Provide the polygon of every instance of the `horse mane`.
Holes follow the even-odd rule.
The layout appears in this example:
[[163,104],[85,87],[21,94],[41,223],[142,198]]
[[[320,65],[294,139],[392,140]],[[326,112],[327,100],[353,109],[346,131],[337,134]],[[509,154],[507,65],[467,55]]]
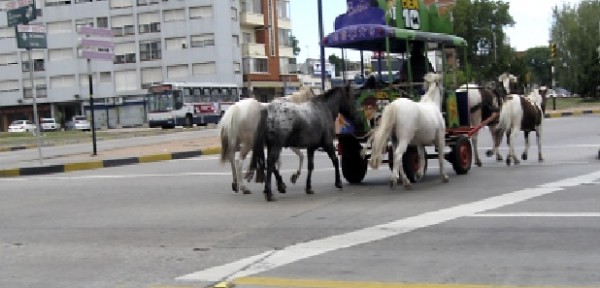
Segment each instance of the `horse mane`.
[[294,103],[301,103],[308,102],[308,101],[316,96],[312,90],[311,88],[303,86],[299,89],[301,90],[296,91],[289,95],[282,97],[285,101],[288,101]]
[[421,96],[421,102],[433,102],[441,106],[441,92],[436,95],[434,93],[437,88],[439,93],[440,87],[439,83],[442,79],[441,75],[434,73],[429,73],[424,76],[425,81],[424,86],[427,90],[425,94]]

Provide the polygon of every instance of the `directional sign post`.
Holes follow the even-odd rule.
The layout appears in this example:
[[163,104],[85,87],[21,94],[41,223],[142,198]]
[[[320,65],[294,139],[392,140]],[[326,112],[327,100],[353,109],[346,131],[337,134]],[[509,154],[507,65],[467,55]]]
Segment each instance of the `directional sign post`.
[[96,137],[93,92],[93,80],[91,66],[91,59],[98,60],[113,61],[114,57],[114,46],[112,29],[106,28],[98,28],[86,26],[82,26],[78,32],[79,35],[83,37],[78,40],[78,57],[87,60],[88,74],[89,97],[91,116],[91,126],[93,141],[93,156],[97,155]]
[[37,16],[35,2],[34,0],[18,0],[9,2],[6,6],[7,12],[7,18],[8,26],[11,27],[15,26],[19,24],[25,24],[35,20]]
[[41,25],[21,25],[21,24],[17,26],[16,31],[17,44],[18,48],[31,49],[43,49],[47,48],[47,41],[46,30],[45,26]]

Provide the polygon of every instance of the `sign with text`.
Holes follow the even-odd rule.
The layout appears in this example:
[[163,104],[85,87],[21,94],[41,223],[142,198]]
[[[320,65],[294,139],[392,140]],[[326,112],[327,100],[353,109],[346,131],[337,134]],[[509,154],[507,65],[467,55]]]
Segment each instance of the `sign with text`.
[[113,33],[110,28],[99,28],[86,26],[82,26],[77,33],[85,38],[78,39],[78,52],[79,58],[87,59],[113,61],[114,57],[114,48]]
[[45,26],[41,25],[17,25],[16,31],[17,37],[17,44],[18,48],[31,49],[43,49],[47,48],[47,39],[46,30]]
[[23,24],[28,23],[36,19],[37,15],[36,11],[35,2],[34,0],[18,0],[6,3],[7,17],[7,22],[9,27],[13,27],[19,24]]

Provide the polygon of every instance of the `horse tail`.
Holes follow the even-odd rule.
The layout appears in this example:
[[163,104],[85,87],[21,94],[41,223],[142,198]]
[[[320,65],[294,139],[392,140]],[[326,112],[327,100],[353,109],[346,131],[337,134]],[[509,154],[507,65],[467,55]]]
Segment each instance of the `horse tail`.
[[239,105],[234,105],[226,110],[219,123],[219,127],[221,142],[221,152],[220,159],[222,163],[227,161],[231,151],[231,149],[236,149],[236,145],[238,134],[238,129]]
[[253,149],[250,165],[248,171],[257,171],[256,178],[256,182],[262,182],[261,179],[264,179],[265,161],[265,155],[264,151],[266,134],[267,130],[267,110],[264,106],[260,111],[260,118],[258,122],[256,132],[255,130]]
[[374,169],[378,167],[382,160],[382,156],[383,150],[385,146],[388,142],[388,140],[395,125],[397,114],[398,109],[396,103],[393,102],[387,105],[386,105],[382,113],[381,119],[380,123],[371,137],[370,141],[372,144],[371,161],[371,165]]

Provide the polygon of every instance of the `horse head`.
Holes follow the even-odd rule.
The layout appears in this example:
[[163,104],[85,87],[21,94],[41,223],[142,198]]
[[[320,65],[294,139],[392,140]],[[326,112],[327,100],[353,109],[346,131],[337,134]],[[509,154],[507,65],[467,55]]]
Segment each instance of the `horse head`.
[[421,97],[421,102],[430,101],[435,103],[441,106],[441,94],[442,76],[439,74],[429,72],[424,77],[425,82],[423,83],[424,87],[427,92]]
[[507,95],[517,93],[518,83],[518,78],[515,76],[507,72],[505,72],[499,76],[498,81],[503,84],[502,85]]
[[[353,88],[350,84],[346,84],[348,85],[335,87],[329,90],[324,95],[333,99],[337,99],[337,110],[344,118],[347,121],[353,125],[355,133],[360,135],[364,133],[364,120],[360,113],[358,108],[356,104],[356,96],[355,92]],[[333,115],[335,119],[338,115]],[[333,112],[336,109],[332,109]]]

